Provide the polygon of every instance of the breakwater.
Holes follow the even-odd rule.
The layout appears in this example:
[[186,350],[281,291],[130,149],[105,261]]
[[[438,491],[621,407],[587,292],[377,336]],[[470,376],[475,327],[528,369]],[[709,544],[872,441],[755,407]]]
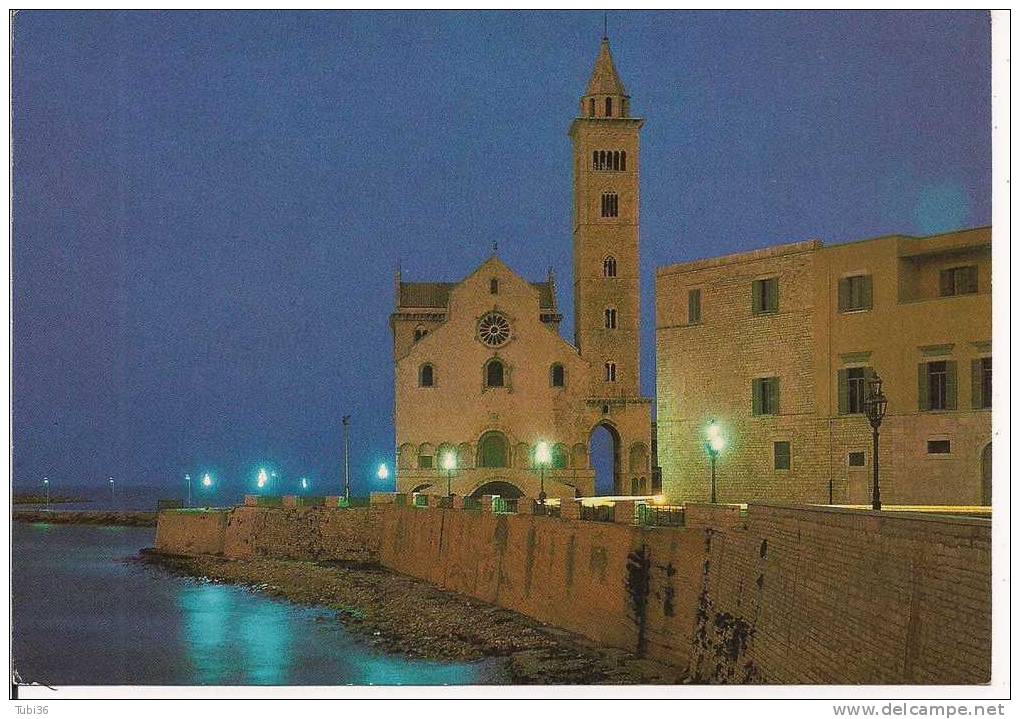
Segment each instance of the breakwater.
[[17,522],[34,523],[67,524],[76,524],[102,526],[152,527],[157,525],[157,514],[153,512],[125,511],[49,510],[17,510],[12,513],[13,520]]
[[328,507],[241,507],[217,512],[161,512],[157,533],[157,550],[167,553],[322,560],[374,560],[395,571],[580,634],[600,644],[625,649],[677,667],[697,682],[982,684],[990,679],[991,621],[990,521],[986,519],[887,513],[820,507],[750,505],[744,514],[729,506],[687,506],[685,527],[651,527],[634,524],[634,506],[622,502],[593,521],[582,519],[575,504],[564,504],[561,517],[535,516],[533,506],[522,501],[516,514],[492,512],[497,503],[484,503],[477,509],[389,504],[355,509]]

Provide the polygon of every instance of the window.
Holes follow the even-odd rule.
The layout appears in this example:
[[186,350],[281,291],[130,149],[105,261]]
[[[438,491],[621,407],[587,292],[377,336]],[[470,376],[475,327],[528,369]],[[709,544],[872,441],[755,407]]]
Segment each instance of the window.
[[606,117],[612,117],[613,109],[612,98],[608,97],[605,100],[605,113]]
[[700,289],[694,289],[688,291],[688,324],[699,324],[701,320],[701,293]]
[[752,381],[752,412],[753,416],[768,415],[777,415],[779,411],[779,378],[772,377],[770,378],[757,378]]
[[853,467],[864,467],[866,459],[864,451],[856,451],[848,453],[848,466]]
[[419,469],[433,469],[433,455],[419,455],[418,460],[418,465]]
[[992,357],[986,357],[972,360],[972,382],[971,386],[972,408],[977,409],[986,409],[992,407]]
[[490,294],[495,295],[499,293],[499,282],[497,278],[492,278],[490,281]]
[[615,362],[606,362],[604,365],[604,382],[616,382],[616,366]]
[[872,277],[868,275],[859,275],[857,276],[845,277],[839,280],[838,295],[838,308],[840,312],[848,312],[872,309]]
[[617,263],[614,257],[609,256],[604,259],[603,266],[603,271],[604,277],[611,278],[615,278],[617,275]]
[[620,151],[620,165],[619,167],[620,171],[626,171],[626,151]]
[[552,387],[561,388],[565,386],[565,373],[563,365],[556,363],[552,365],[550,372],[550,383]]
[[865,401],[868,395],[868,381],[873,374],[871,367],[859,367],[838,370],[838,410],[840,415],[855,414],[861,414],[865,412]]
[[486,366],[486,370],[485,374],[486,380],[486,387],[492,388],[504,386],[504,367],[501,361],[497,359],[492,359]]
[[778,311],[778,278],[769,278],[767,279],[754,280],[752,288],[752,310],[753,314],[757,314],[774,313]]
[[594,150],[592,156],[592,169],[598,171],[626,171],[626,152],[618,150]]
[[431,364],[426,363],[420,366],[419,371],[419,387],[434,387],[434,370]]
[[604,312],[604,324],[606,329],[616,329],[617,325],[617,310],[613,308],[606,308]]
[[479,449],[478,466],[486,468],[504,468],[508,466],[509,444],[505,436],[501,432],[492,431],[483,435],[479,441]]
[[414,341],[416,342],[420,340],[428,334],[428,329],[421,326],[415,327],[414,336]]
[[790,441],[778,441],[774,443],[774,468],[777,470],[790,470]]
[[956,362],[947,360],[920,363],[918,369],[918,383],[919,409],[923,411],[936,410],[953,410],[957,409],[956,370]]
[[603,193],[601,200],[601,216],[604,218],[618,217],[618,208],[619,210],[618,195],[615,193]]
[[930,454],[941,455],[950,454],[951,450],[951,444],[950,440],[927,440],[927,453]]
[[940,271],[939,288],[939,295],[943,297],[949,296],[978,293],[978,270],[977,266],[963,266]]
[[594,118],[595,114],[595,98],[590,98],[589,103],[589,116]]

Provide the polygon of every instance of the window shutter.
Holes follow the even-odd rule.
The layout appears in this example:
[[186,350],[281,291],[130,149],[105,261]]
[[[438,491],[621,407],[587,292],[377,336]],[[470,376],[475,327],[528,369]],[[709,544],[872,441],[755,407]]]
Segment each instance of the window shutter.
[[756,416],[761,414],[762,406],[761,408],[762,386],[762,379],[754,379],[752,382],[752,415]]
[[970,266],[965,268],[964,275],[965,275],[966,293],[976,293],[978,290],[978,268],[975,266]]
[[946,410],[956,410],[958,406],[957,399],[957,371],[956,367],[957,363],[954,361],[946,361],[947,391],[947,395]]
[[953,270],[942,270],[940,273],[940,296],[950,296],[954,293]]
[[849,278],[843,278],[839,280],[838,287],[838,312],[845,312],[848,310],[850,302],[850,282]]
[[767,311],[772,312],[778,312],[778,279],[773,278],[767,281],[766,285],[767,291]]
[[863,277],[862,284],[862,309],[872,309],[873,305],[873,292],[872,275],[867,275]]
[[922,362],[918,364],[918,408],[922,411],[926,411],[930,409],[930,405],[928,389],[927,363]]
[[971,360],[971,405],[972,409],[978,409],[982,408],[982,362],[980,358]]
[[839,369],[837,375],[838,397],[838,414],[844,415],[849,413],[848,382],[848,369]]
[[757,280],[752,283],[752,312],[757,315],[763,311],[762,304],[761,280]]
[[770,399],[771,399],[770,406],[773,414],[777,415],[780,413],[779,406],[779,378],[773,378],[769,381]]

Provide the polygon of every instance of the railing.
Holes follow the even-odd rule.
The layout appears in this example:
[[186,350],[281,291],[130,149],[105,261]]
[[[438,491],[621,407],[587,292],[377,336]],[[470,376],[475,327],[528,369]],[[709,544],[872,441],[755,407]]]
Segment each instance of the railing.
[[643,526],[655,526],[678,527],[684,526],[684,511],[682,506],[664,506],[640,504],[636,506],[636,523]]
[[582,504],[580,508],[580,519],[585,521],[614,522],[614,507],[611,505],[605,505],[587,506]]

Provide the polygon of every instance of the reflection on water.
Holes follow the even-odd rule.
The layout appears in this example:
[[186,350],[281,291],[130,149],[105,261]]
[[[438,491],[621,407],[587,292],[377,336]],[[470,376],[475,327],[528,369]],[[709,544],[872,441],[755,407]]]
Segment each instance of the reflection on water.
[[152,528],[110,528],[64,525],[13,525],[13,663],[23,679],[53,685],[96,684],[251,684],[270,685],[467,684],[500,682],[498,667],[493,663],[453,664],[417,661],[381,654],[355,642],[330,611],[294,605],[254,594],[242,588],[168,576],[159,570],[122,561],[138,549],[153,544]]

